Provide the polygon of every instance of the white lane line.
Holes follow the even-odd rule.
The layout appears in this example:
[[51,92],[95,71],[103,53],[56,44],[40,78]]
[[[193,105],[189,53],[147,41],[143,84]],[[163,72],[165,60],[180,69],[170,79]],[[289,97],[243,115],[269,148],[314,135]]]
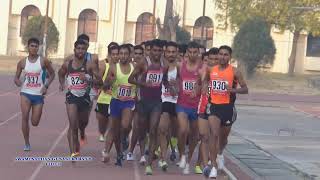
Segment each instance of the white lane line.
[[[6,120],[0,123],[0,127],[1,126],[5,124],[11,120],[17,117],[22,113],[20,112],[15,113],[13,116],[12,116]],[[45,97],[49,97],[57,93],[59,91],[55,91],[51,93],[47,96]]]
[[[68,125],[66,125],[66,126],[62,133],[61,132],[58,138],[57,138],[51,147],[49,151],[46,155],[45,157],[50,157],[52,153],[63,137],[66,133],[68,129]],[[37,176],[40,172],[40,171],[45,164],[47,162],[42,161],[37,167],[32,174],[28,180],[35,180]]]
[[0,97],[3,97],[11,94],[16,95],[18,95],[18,92],[14,92],[17,90],[13,90],[13,92],[11,91],[0,94]]
[[231,180],[237,180],[237,178],[230,172],[232,171],[230,171],[225,167],[223,167],[223,171],[228,175]]
[[139,171],[138,164],[136,160],[135,159],[133,163],[134,171],[134,180],[141,180],[141,177]]

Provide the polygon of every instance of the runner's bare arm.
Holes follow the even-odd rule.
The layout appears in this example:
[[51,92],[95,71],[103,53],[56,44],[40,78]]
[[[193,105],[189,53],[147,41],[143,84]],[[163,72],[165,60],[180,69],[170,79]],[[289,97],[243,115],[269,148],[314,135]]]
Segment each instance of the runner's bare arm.
[[93,76],[93,84],[97,85],[101,85],[103,84],[102,77],[100,76],[98,68],[96,63],[94,62],[90,62],[89,65],[89,73],[91,70],[91,72]]
[[48,88],[54,79],[55,77],[55,73],[51,63],[48,59],[44,58],[44,67],[47,69],[48,73],[49,76],[48,81],[45,85],[46,88]]
[[246,83],[241,72],[238,69],[234,68],[235,76],[236,80],[237,79],[240,86],[240,88],[232,88],[232,86],[231,84],[229,88],[228,86],[228,90],[232,93],[243,94],[248,94],[248,88]]
[[109,63],[109,68],[107,73],[107,77],[103,83],[103,89],[105,90],[109,90],[111,86],[115,80],[115,73],[116,65],[112,63],[110,65]]
[[[99,70],[99,59],[97,55],[93,55],[92,60]],[[102,77],[102,76],[101,75],[101,77]]]
[[67,67],[68,61],[64,62],[66,63],[63,63],[58,72],[59,81],[60,85],[59,88],[62,92],[64,89],[65,81],[65,77],[67,73]]
[[141,86],[146,86],[146,83],[140,82],[138,82],[137,78],[140,73],[141,75],[142,71],[143,73],[144,63],[138,63],[131,74],[130,75],[128,79],[128,82],[135,85],[139,86],[143,87]]
[[202,80],[202,94],[207,94],[208,92],[208,88],[210,81],[209,83],[210,77],[210,70],[209,66],[208,66],[205,71],[205,73],[202,73],[202,78],[201,76]]
[[21,73],[23,69],[23,62],[26,60],[20,60],[17,65],[17,67],[14,80],[15,85],[19,87],[23,84],[22,83],[20,80]]

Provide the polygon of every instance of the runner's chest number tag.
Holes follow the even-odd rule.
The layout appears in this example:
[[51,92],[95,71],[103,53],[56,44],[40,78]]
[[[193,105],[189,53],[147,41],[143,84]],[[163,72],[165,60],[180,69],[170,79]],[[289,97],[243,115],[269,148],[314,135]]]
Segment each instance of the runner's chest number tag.
[[71,89],[82,89],[86,87],[86,85],[85,81],[81,80],[80,78],[80,74],[78,73],[72,73],[74,74],[69,74],[69,84]]
[[123,86],[119,86],[118,93],[118,98],[121,99],[130,99],[131,97],[131,95],[132,91],[131,86],[127,86],[121,85]]
[[196,82],[195,80],[184,80],[183,83],[183,92],[188,93],[192,93],[192,92],[195,88]]
[[28,73],[24,76],[26,77],[26,82],[27,80],[26,86],[31,88],[35,87],[39,87],[41,86],[40,81],[40,73]]
[[227,91],[228,82],[227,81],[219,80],[212,80],[211,87],[212,91],[218,91],[222,92]]
[[150,82],[152,85],[153,86],[159,86],[161,84],[162,80],[162,78],[163,74],[159,71],[148,71],[146,79],[146,82]]

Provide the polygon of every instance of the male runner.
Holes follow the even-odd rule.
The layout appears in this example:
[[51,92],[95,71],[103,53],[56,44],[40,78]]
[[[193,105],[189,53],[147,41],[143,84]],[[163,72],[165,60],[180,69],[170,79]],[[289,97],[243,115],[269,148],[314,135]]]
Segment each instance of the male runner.
[[[108,126],[109,108],[110,100],[111,102],[112,93],[111,89],[107,89],[105,90],[102,88],[98,97],[96,107],[95,109],[96,113],[96,117],[98,121],[98,127],[100,135],[99,136],[99,141],[104,143],[105,139],[105,134]],[[110,58],[103,61],[100,61],[99,66],[99,73],[102,78],[103,81],[105,82],[109,68],[110,64],[115,64],[118,62],[118,58],[119,48],[117,45],[113,45],[108,48],[108,55]]]
[[114,141],[117,153],[117,158],[116,165],[122,166],[122,157],[123,147],[121,147],[121,141],[128,136],[130,129],[131,121],[133,113],[135,106],[135,95],[136,97],[135,89],[136,89],[135,85],[128,83],[129,74],[130,75],[134,68],[131,62],[130,53],[131,50],[129,44],[124,44],[119,47],[119,56],[120,60],[118,64],[111,65],[107,76],[115,77],[108,81],[107,84],[112,84],[112,99],[110,105],[111,127],[110,131],[113,135],[113,141]]
[[[209,130],[208,125],[209,127],[208,118],[207,108],[208,106],[208,92],[206,89],[205,94],[201,94],[201,96],[198,108],[198,122],[200,141],[199,155],[197,164],[195,168],[195,173],[197,174],[201,174],[203,173],[201,168],[201,164],[202,165],[206,166],[208,163],[209,147],[208,149],[209,143]],[[205,62],[205,66],[203,66],[203,69],[202,78],[204,78],[206,74],[207,69],[211,69],[211,68],[219,63],[218,60],[218,53],[219,49],[217,48],[212,48],[207,52],[208,56],[208,60]]]
[[[145,151],[145,144],[144,139],[145,141],[145,136],[144,134],[141,138],[139,135],[139,124],[138,117],[139,119],[137,108],[136,108],[133,115],[133,125],[131,141],[128,154],[127,155],[127,159],[128,161],[132,161],[135,160],[134,155],[133,156],[134,149],[139,139],[140,152],[141,156],[139,163],[143,165],[146,161],[146,159],[144,155]],[[134,59],[133,63],[136,67],[137,64],[141,64],[144,60],[145,62],[144,51],[141,45],[137,45],[135,46],[134,47]],[[136,93],[136,103],[139,103],[140,99],[140,90],[137,86]],[[141,76],[137,78],[141,78]]]
[[160,168],[164,171],[166,171],[168,167],[168,163],[165,161],[167,153],[168,143],[169,138],[170,140],[172,129],[176,127],[175,125],[176,115],[176,105],[178,97],[176,86],[178,70],[177,63],[178,47],[175,42],[167,42],[165,50],[165,58],[167,62],[168,67],[168,71],[164,79],[168,86],[162,85],[162,112],[159,125],[159,130],[160,148],[161,150],[159,164]]
[[[163,47],[161,45],[161,40],[156,39],[151,42],[150,62],[144,61],[136,66],[129,78],[129,83],[136,84],[134,85],[140,86],[140,92],[141,100],[137,106],[139,115],[139,129],[140,137],[142,137],[146,131],[145,125],[149,120],[149,140],[150,138],[149,147],[149,154],[145,173],[148,175],[152,175],[152,169],[151,167],[154,156],[154,154],[157,144],[157,131],[161,113],[161,108],[162,104],[161,101],[161,88],[164,69],[160,59],[163,51]],[[141,75],[142,77],[140,81],[138,81],[138,76]]]
[[90,109],[90,102],[91,104],[89,93],[91,88],[91,84],[102,84],[102,80],[99,74],[96,64],[92,61],[88,61],[85,59],[85,55],[87,47],[87,42],[81,40],[77,40],[74,44],[74,56],[70,61],[66,61],[61,67],[59,71],[59,75],[60,89],[62,92],[65,88],[65,80],[67,80],[66,106],[69,122],[68,139],[70,151],[72,157],[80,155],[80,144],[78,138],[78,129],[84,132],[81,126],[84,122],[88,122],[88,120]]
[[[210,178],[217,178],[217,165],[216,161],[219,142],[218,142],[220,135],[221,126],[227,124],[232,119],[233,113],[233,109],[234,105],[230,101],[230,93],[248,94],[248,89],[246,83],[240,71],[231,65],[229,64],[232,54],[232,49],[228,46],[221,46],[219,49],[219,65],[215,66],[207,71],[207,74],[204,81],[204,89],[211,87],[210,96],[210,104],[211,102],[209,119],[210,135],[210,143],[213,145],[210,147],[210,151],[211,161],[213,166],[209,174],[204,172],[205,175],[209,175]],[[235,79],[239,82],[240,88],[233,88],[232,85]]]
[[[80,129],[80,144],[83,145],[87,143],[87,139],[85,133],[85,128],[87,127],[89,120],[90,113],[92,109],[93,103],[92,99],[93,100],[94,100],[97,94],[97,88],[95,84],[91,87],[89,95],[91,100],[90,103],[90,110],[88,116],[87,121],[81,121],[79,125]],[[97,56],[92,54],[89,51],[88,53],[89,44],[90,40],[88,35],[84,34],[82,34],[78,36],[77,40],[81,40],[85,42],[86,44],[85,52],[84,57],[85,60],[90,62],[91,60],[98,70],[99,67],[99,61]],[[71,56],[66,57],[64,61],[64,63],[73,59],[74,55],[69,55]]]
[[[198,44],[194,42],[190,42],[188,45],[188,59],[182,62],[179,72],[179,94],[176,108],[178,120],[178,146],[180,157],[179,167],[183,169],[183,174],[190,174],[190,164],[194,150],[197,144],[198,140],[198,130],[197,121],[198,117],[197,110],[200,98],[201,82],[201,70],[200,72],[202,66],[201,57],[199,57],[199,48]],[[189,136],[189,148],[188,157],[186,157],[185,146],[186,145],[188,136]]]
[[[29,114],[32,109],[31,119],[32,126],[38,126],[41,118],[44,101],[44,95],[46,95],[47,90],[52,82],[55,76],[55,74],[51,64],[48,59],[39,56],[37,53],[39,49],[39,40],[35,38],[30,38],[28,41],[28,56],[18,62],[14,82],[18,87],[21,87],[20,97],[21,97],[22,128],[22,132],[24,137],[25,144],[24,151],[30,151],[31,149],[29,138],[29,130],[30,132],[29,123]],[[24,81],[21,83],[20,77],[23,69],[25,73]],[[48,79],[46,82],[46,76],[43,72],[43,70],[47,71]]]

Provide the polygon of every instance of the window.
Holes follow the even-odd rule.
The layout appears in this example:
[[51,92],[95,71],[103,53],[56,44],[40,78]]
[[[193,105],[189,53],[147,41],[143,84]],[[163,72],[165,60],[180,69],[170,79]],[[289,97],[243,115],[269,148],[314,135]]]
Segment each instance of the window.
[[154,18],[152,14],[150,13],[142,13],[138,18],[136,24],[135,42],[137,44],[139,44],[144,41],[150,40],[154,38],[155,26],[155,25],[153,22],[153,18]]
[[193,31],[193,40],[206,47],[210,47],[212,46],[213,34],[213,24],[212,19],[206,16],[202,16],[196,20]]
[[40,11],[36,6],[32,5],[27,5],[29,6],[26,6],[22,9],[21,14],[20,31],[20,36],[22,36],[24,32],[27,25],[28,20],[33,17],[35,16],[39,16],[41,15]]
[[312,36],[311,34],[308,35],[307,44],[307,52],[306,56],[311,57],[320,57],[320,36],[316,37]]
[[97,12],[91,9],[84,9],[80,14],[78,20],[78,35],[83,34],[85,34],[89,36],[91,42],[96,42],[97,40]]

